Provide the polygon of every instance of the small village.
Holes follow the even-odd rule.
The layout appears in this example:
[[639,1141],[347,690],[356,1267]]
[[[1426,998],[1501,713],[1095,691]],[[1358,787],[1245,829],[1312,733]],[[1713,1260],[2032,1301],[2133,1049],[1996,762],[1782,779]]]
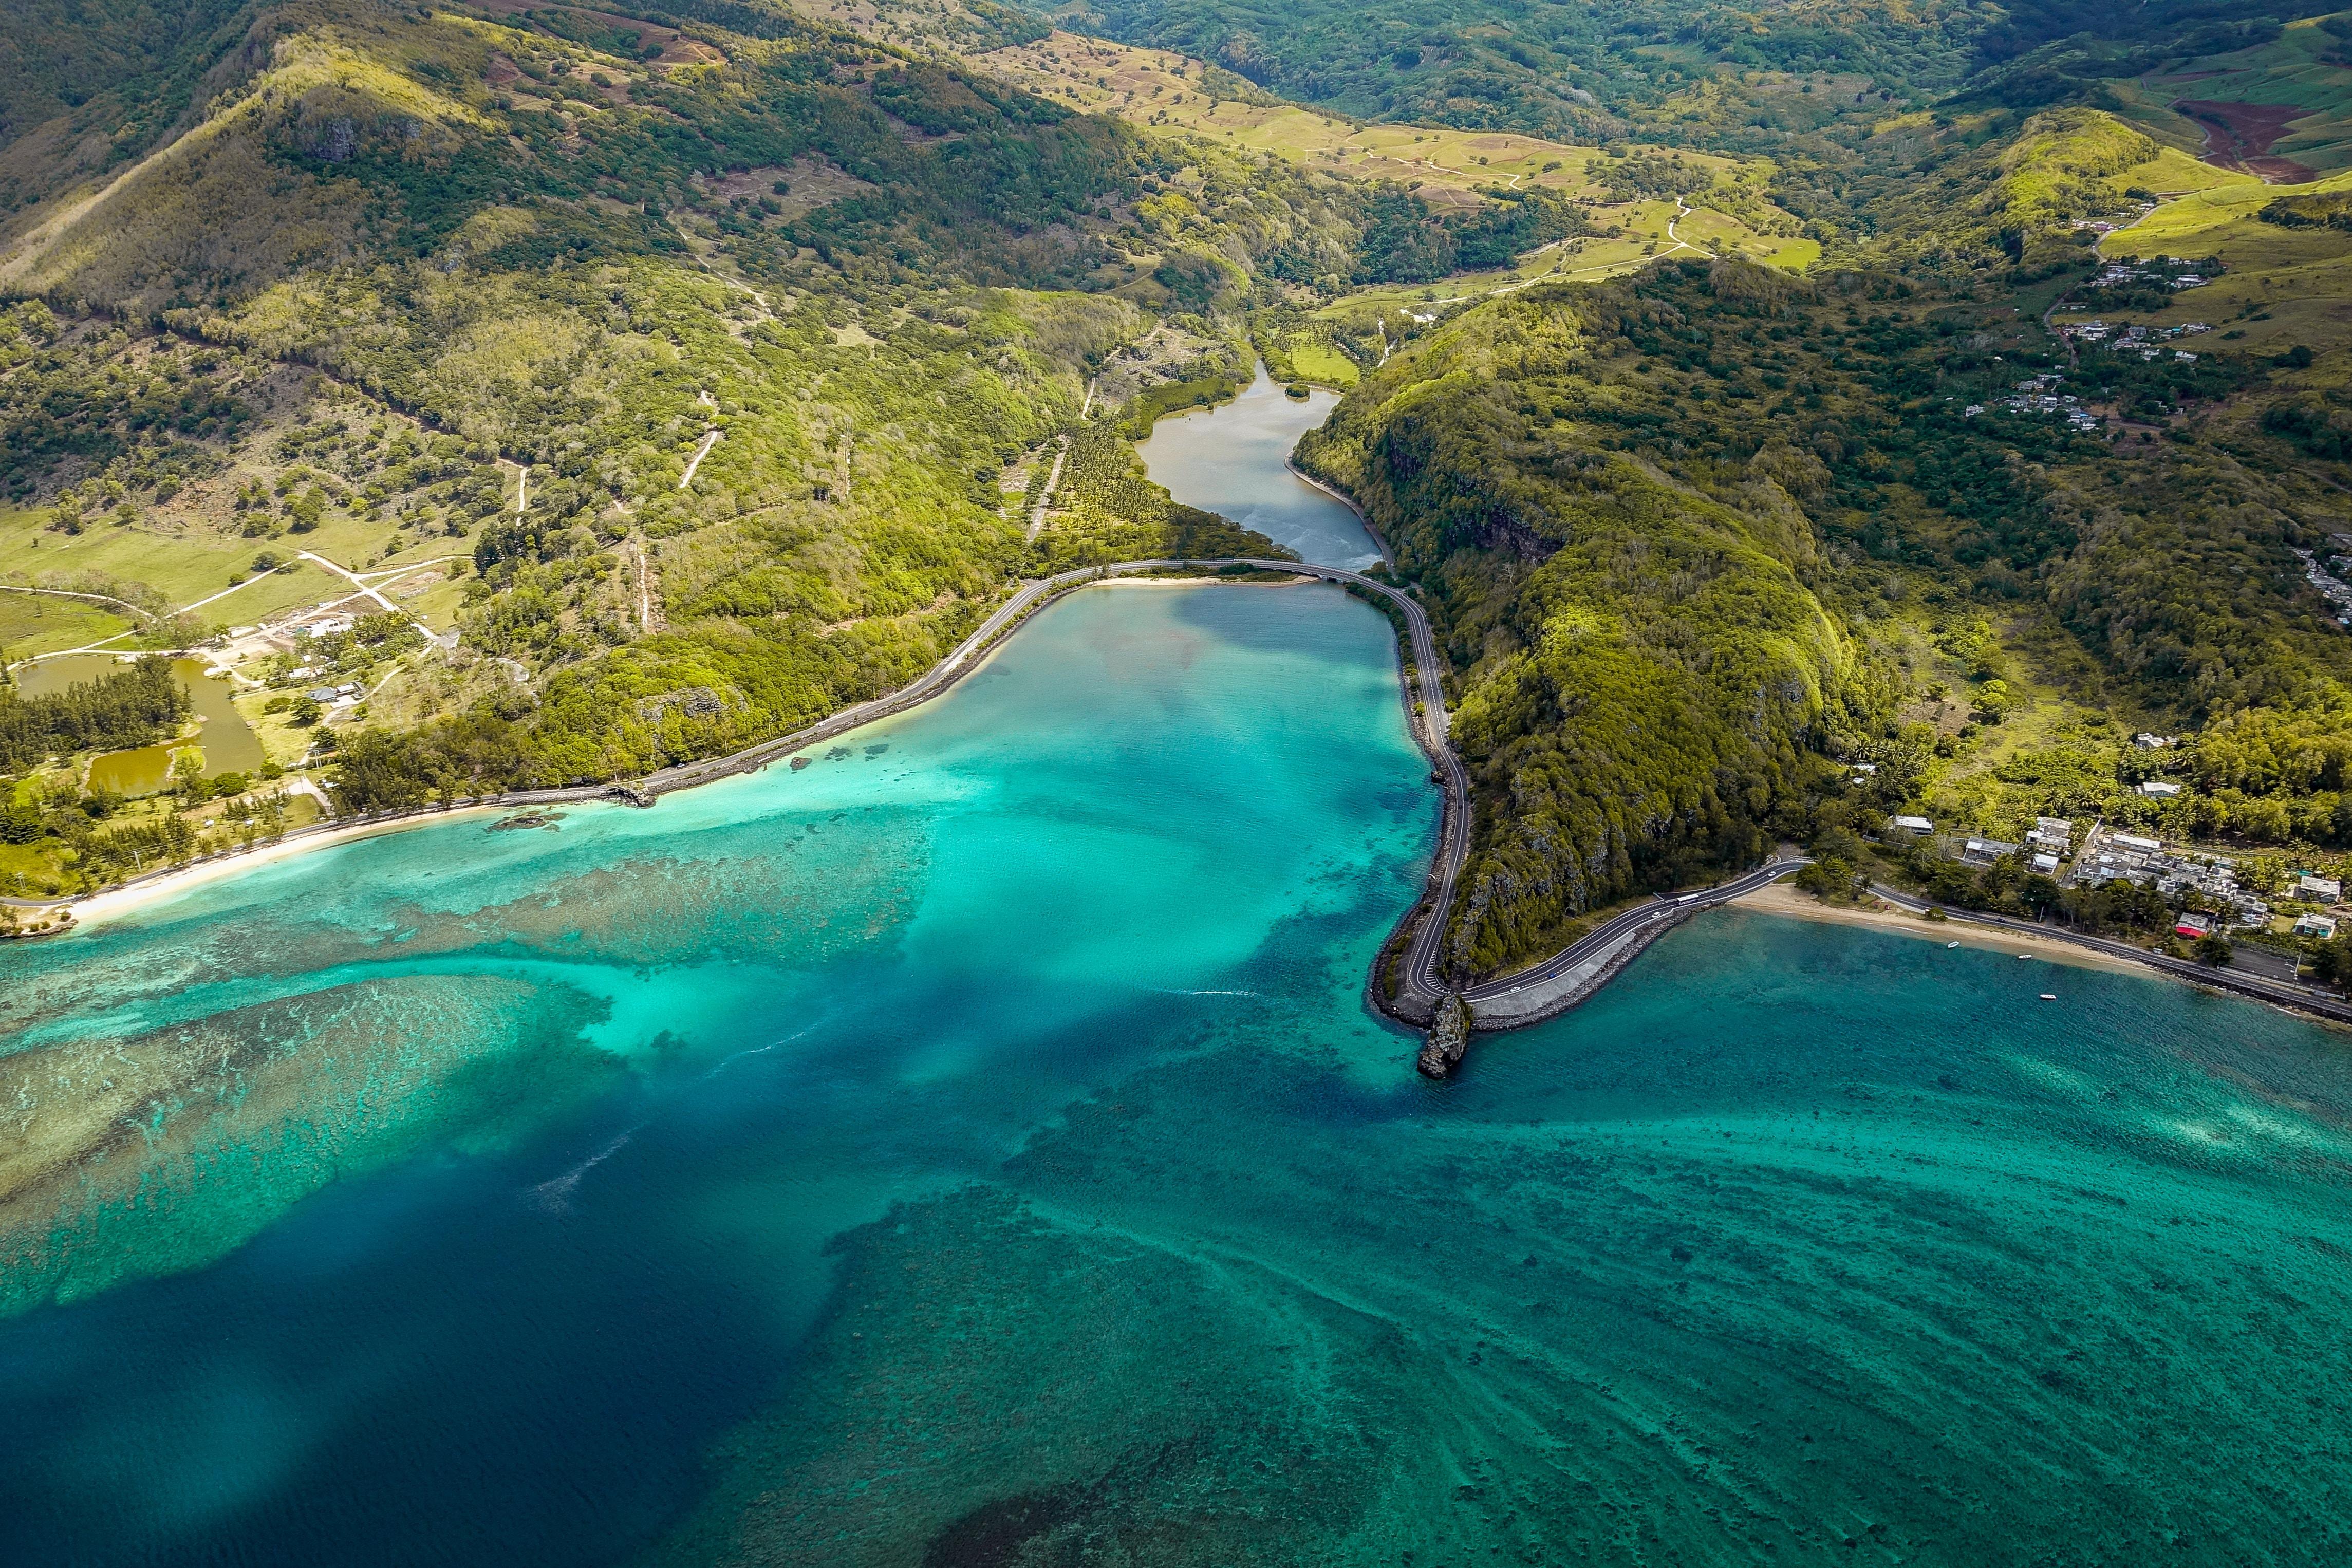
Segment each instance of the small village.
[[[2343,902],[2342,879],[2306,869],[2290,869],[2284,886],[2268,894],[2250,884],[2237,858],[2094,822],[2079,835],[2073,819],[2038,816],[2021,842],[1940,831],[1933,819],[1902,814],[1889,819],[1887,839],[1924,841],[1930,853],[1974,869],[1990,868],[2011,858],[2027,874],[2048,878],[2063,889],[2095,889],[2119,882],[2151,891],[2179,910],[2170,934],[2189,941],[2212,935],[2327,941],[2352,912]],[[2252,965],[2294,979],[2297,966],[2291,953],[2280,952],[2273,962]],[[2154,799],[2179,794],[2182,785],[2151,780],[2137,788]],[[2138,744],[2158,749],[2169,743],[2168,738],[2142,734]]]
[[[2083,406],[2078,395],[2055,392],[2063,378],[2054,374],[2047,374],[2023,379],[2015,384],[2015,394],[1993,405],[2018,414],[2063,416],[2074,428],[2094,433],[2104,426],[2099,416]],[[1986,412],[1987,405],[1974,404],[1965,406],[1962,416],[1972,418]]]

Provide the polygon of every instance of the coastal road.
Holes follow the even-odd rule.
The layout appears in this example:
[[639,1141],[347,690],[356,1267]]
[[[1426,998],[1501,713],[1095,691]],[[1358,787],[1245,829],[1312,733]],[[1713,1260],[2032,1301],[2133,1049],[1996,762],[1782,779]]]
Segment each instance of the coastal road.
[[[1621,914],[1543,962],[1516,973],[1465,989],[1461,994],[1475,1014],[1482,1005],[1491,1008],[1542,988],[1647,928],[1673,923],[1696,911],[1717,906],[1760,889],[1811,862],[1806,857],[1769,859],[1753,871],[1717,886],[1674,895],[1659,895],[1651,902]],[[1539,1021],[1532,1015],[1523,1022]]]
[[1420,904],[1405,919],[1417,921],[1392,1010],[1418,1023],[1431,1018],[1445,991],[1439,971],[1443,940],[1468,848],[1470,826],[1466,771],[1448,742],[1448,722],[1433,634],[1421,605],[1412,597],[1381,582],[1339,567],[1253,560],[1245,564],[1308,575],[1365,590],[1398,607],[1406,620],[1412,653],[1411,677],[1415,696],[1408,721],[1444,794],[1440,839]]

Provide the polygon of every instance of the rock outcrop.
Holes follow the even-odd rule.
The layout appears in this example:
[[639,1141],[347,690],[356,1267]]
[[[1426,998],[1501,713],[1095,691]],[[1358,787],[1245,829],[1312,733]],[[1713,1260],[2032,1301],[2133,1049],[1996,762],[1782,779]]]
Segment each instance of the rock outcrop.
[[1471,1031],[1471,1015],[1458,993],[1448,992],[1440,1001],[1418,1063],[1419,1070],[1432,1079],[1442,1079],[1447,1077],[1465,1054]]

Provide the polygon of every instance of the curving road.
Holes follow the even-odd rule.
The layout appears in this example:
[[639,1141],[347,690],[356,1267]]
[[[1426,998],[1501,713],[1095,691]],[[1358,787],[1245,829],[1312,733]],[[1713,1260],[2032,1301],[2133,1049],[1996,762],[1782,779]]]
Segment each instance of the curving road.
[[[1475,1011],[1481,1004],[1492,1005],[1544,987],[1595,956],[1612,949],[1630,934],[1654,925],[1674,922],[1692,912],[1718,905],[1758,889],[1811,862],[1809,858],[1772,858],[1749,873],[1714,887],[1675,895],[1657,895],[1654,901],[1621,914],[1549,958],[1528,969],[1463,990],[1463,999]],[[1538,1018],[1530,1016],[1519,1022],[1531,1023]]]

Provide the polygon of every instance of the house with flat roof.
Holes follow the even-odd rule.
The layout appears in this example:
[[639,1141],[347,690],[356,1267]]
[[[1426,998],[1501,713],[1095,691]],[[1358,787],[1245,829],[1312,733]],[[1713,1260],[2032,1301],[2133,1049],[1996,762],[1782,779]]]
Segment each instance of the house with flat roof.
[[1990,839],[1971,837],[1966,841],[1958,858],[1965,864],[1981,867],[1990,866],[2004,856],[2014,855],[2021,847],[2012,843]]

